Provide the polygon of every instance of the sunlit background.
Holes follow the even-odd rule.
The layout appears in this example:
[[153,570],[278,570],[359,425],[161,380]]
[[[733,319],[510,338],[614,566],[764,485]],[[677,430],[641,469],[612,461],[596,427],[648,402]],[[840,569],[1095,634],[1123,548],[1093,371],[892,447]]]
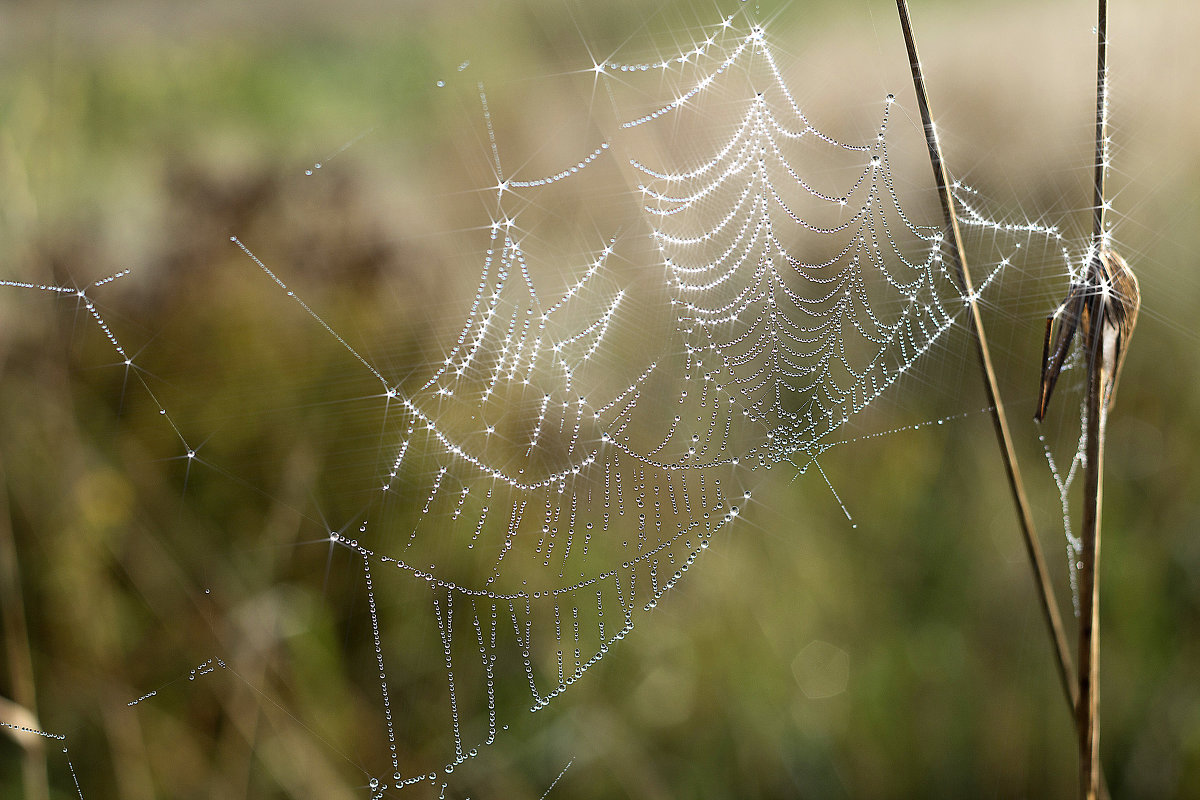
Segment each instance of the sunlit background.
[[[188,464],[177,437],[90,318],[70,299],[0,286],[0,721],[68,736],[70,766],[59,741],[0,730],[0,795],[40,798],[362,797],[389,762],[360,567],[317,541],[341,519],[340,471],[375,456],[355,450],[379,422],[352,401],[365,391],[353,359],[228,240],[238,235],[369,359],[402,376],[439,362],[473,292],[494,180],[477,85],[483,82],[502,155],[513,162],[587,150],[608,96],[588,69],[632,41],[669,52],[743,5],[765,22],[798,97],[818,127],[852,139],[872,136],[884,95],[897,95],[892,164],[911,215],[928,225],[939,219],[894,5],[880,0],[775,3],[399,2],[108,2],[5,3],[0,9],[0,279],[80,286],[128,268],[130,275],[89,292],[202,462]],[[844,508],[819,475],[778,474],[687,580],[549,711],[514,716],[504,743],[447,797],[555,797],[1071,797],[1076,787],[1075,740],[1039,612],[968,338],[960,331],[856,427],[857,435],[933,423],[828,451],[821,463]],[[1200,10],[1182,0],[1111,4],[1114,239],[1142,282],[1142,311],[1109,427],[1101,581],[1101,755],[1113,797],[1194,797],[1200,789],[1200,485],[1193,464],[1200,435],[1200,271],[1200,113],[1195,102]],[[994,214],[1059,224],[1082,246],[1089,228],[1095,7],[1070,2],[913,3],[912,11],[950,169],[982,192]],[[1060,502],[1032,420],[1045,318],[1068,289],[1060,264],[1016,265],[988,293],[985,317],[1063,613],[1072,620]],[[537,241],[573,254],[601,238],[605,198],[581,197],[556,212],[572,226],[537,229]],[[448,714],[399,707],[408,722],[399,745],[443,765]],[[1066,379],[1043,431],[1058,454],[1072,452],[1079,392]],[[436,648],[423,675],[389,676],[417,687],[446,680]],[[406,642],[405,609],[392,607],[391,643]],[[192,673],[217,657],[226,667]]]

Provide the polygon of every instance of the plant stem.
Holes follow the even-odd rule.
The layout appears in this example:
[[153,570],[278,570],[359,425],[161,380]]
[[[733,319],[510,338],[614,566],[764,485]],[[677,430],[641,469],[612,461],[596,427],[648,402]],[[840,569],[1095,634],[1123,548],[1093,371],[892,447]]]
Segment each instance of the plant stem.
[[[1103,349],[1107,323],[1106,298],[1098,293],[1088,298],[1092,331],[1085,341],[1088,375],[1083,522],[1081,537],[1079,657],[1080,662],[1079,689],[1076,718],[1080,747],[1080,797],[1092,800],[1097,797],[1099,786],[1098,668],[1099,664],[1099,568],[1104,441],[1107,412],[1103,388],[1106,363]],[[1107,101],[1107,1],[1098,0],[1097,89],[1096,108],[1092,258],[1088,265],[1090,284],[1099,290],[1105,278],[1102,262],[1104,251]]]
[[[22,581],[16,543],[11,522],[12,518],[8,503],[8,484],[3,459],[0,457],[0,613],[0,621],[7,658],[13,705],[29,713],[34,724],[37,720],[37,711],[34,669],[26,615],[21,587]],[[21,741],[24,751],[22,759],[22,780],[25,797],[31,800],[42,800],[50,797],[46,750],[42,741],[35,736]]]
[[1098,253],[1104,237],[1105,197],[1105,186],[1107,170],[1107,62],[1107,0],[1098,0],[1097,49],[1097,88],[1095,134],[1094,197],[1093,222],[1093,245]]
[[962,291],[968,300],[972,331],[995,430],[1039,598],[1041,609],[1053,642],[1060,681],[1073,714],[1078,707],[1079,689],[1073,677],[1068,642],[1058,608],[1053,597],[1053,590],[1028,503],[997,384],[981,316],[962,244],[947,173],[933,123],[920,62],[910,21],[906,0],[896,0],[909,57],[912,75],[944,218],[944,240],[950,243],[946,253],[953,265]]
[[1100,551],[1100,512],[1102,505],[1102,478],[1106,413],[1102,396],[1102,378],[1101,358],[1097,352],[1100,336],[1089,336],[1087,419],[1085,454],[1086,458],[1081,553],[1079,573],[1080,609],[1079,628],[1079,698],[1076,710],[1076,721],[1080,746],[1080,797],[1091,800],[1097,797],[1099,777],[1098,742],[1099,738],[1098,721],[1099,583],[1098,567]]

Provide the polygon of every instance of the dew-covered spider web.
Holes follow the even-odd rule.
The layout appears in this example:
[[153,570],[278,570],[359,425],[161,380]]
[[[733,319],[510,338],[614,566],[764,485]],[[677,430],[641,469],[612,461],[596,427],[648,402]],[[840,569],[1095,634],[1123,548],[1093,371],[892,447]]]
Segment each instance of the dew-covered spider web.
[[[508,152],[494,127],[485,84],[471,88],[494,182],[481,188],[476,244],[474,292],[438,359],[414,364],[370,355],[374,348],[328,322],[321,308],[290,286],[288,266],[260,252],[249,236],[231,242],[341,347],[343,359],[371,382],[376,441],[355,449],[353,469],[327,478],[355,513],[327,521],[329,546],[352,557],[368,599],[367,627],[375,658],[378,736],[387,740],[387,762],[364,765],[373,797],[405,790],[452,793],[456,772],[497,742],[515,716],[545,709],[606,658],[720,540],[732,535],[767,470],[820,474],[821,455],[859,434],[854,421],[964,325],[965,299],[944,263],[940,226],[903,210],[889,159],[894,96],[875,99],[878,127],[862,141],[822,128],[819,109],[803,108],[765,28],[741,12],[705,29],[687,50],[581,64],[594,75],[598,102],[588,141],[571,142],[567,160],[537,171],[535,154]],[[991,259],[974,265],[980,297],[1031,244],[1067,256],[1057,229],[1034,223],[995,222],[979,209],[971,189],[955,184],[962,224],[988,240]],[[202,443],[157,395],[85,289],[5,281],[4,286],[73,295],[106,336],[133,386],[144,389],[191,461],[203,459]],[[569,240],[585,243],[565,258],[548,241],[545,219],[577,195],[594,197],[606,212]],[[442,664],[436,686],[407,677],[433,656]],[[433,764],[413,757],[413,742],[444,755]],[[227,667],[216,657],[201,673]],[[129,704],[153,703],[153,690]]]

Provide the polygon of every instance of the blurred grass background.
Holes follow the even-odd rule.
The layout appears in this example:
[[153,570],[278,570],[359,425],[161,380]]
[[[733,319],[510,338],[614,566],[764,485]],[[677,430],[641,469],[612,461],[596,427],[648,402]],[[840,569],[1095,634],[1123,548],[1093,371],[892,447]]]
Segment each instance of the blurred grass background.
[[[116,1],[3,4],[0,18],[0,278],[81,285],[128,267],[133,274],[92,294],[206,463],[187,468],[176,440],[91,322],[66,299],[0,290],[0,594],[4,622],[0,718],[65,734],[84,797],[354,797],[387,761],[358,572],[346,559],[328,566],[313,508],[334,508],[325,477],[376,418],[328,401],[356,392],[345,356],[311,320],[300,316],[227,240],[235,233],[268,259],[338,329],[394,371],[424,368],[461,310],[482,244],[462,232],[483,222],[487,154],[472,87],[485,80],[500,139],[514,159],[539,148],[548,126],[569,130],[588,109],[587,83],[565,75],[649,29],[677,36],[717,18],[712,4],[456,3],[158,3]],[[487,765],[472,796],[540,797],[570,757],[576,760],[551,797],[1065,797],[1075,792],[1074,746],[986,414],[830,451],[822,463],[856,520],[853,529],[821,482],[784,476],[682,586],[598,667]],[[1200,489],[1193,464],[1200,430],[1197,257],[1200,112],[1193,102],[1200,12],[1181,0],[1158,0],[1112,8],[1115,238],[1142,282],[1143,309],[1110,427],[1102,583],[1102,757],[1114,797],[1194,797],[1200,789]],[[1068,0],[1049,3],[914,3],[913,12],[950,166],[1008,212],[1088,229],[1094,7]],[[886,91],[915,114],[893,4],[871,2],[759,4],[774,41],[793,60],[792,82],[819,127],[869,130]],[[988,324],[1063,607],[1069,613],[1058,500],[1031,423],[1043,318],[1066,291],[1062,276],[1014,268],[990,296]],[[866,422],[879,430],[979,409],[984,400],[964,336]],[[70,771],[54,743],[7,735],[0,743],[0,794],[74,797]],[[895,131],[895,167],[920,219],[937,219],[919,138],[911,126]],[[1067,447],[1076,415],[1062,396],[1046,432]],[[216,656],[232,667],[190,682],[188,670]],[[161,695],[133,710],[125,703],[157,687]]]

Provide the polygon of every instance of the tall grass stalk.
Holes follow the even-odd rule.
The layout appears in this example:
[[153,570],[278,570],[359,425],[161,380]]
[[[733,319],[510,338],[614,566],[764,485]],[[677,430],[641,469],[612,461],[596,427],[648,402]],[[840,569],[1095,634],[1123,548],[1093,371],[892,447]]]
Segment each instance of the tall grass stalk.
[[[0,705],[3,709],[0,719],[19,720],[28,727],[38,727],[33,655],[21,586],[22,578],[8,500],[8,484],[3,458],[0,458],[0,621],[12,695],[11,699],[0,697]],[[45,741],[37,737],[16,735],[15,739],[23,749],[21,770],[24,795],[28,800],[44,800],[50,796]],[[4,733],[13,734],[13,729],[9,728]]]
[[943,236],[945,255],[950,259],[961,288],[968,301],[973,337],[995,431],[1044,618],[1052,640],[1061,685],[1072,712],[1079,707],[1079,688],[1073,675],[1069,646],[1058,607],[1054,600],[1053,589],[1028,502],[1010,433],[1006,414],[998,388],[985,332],[960,234],[948,177],[931,113],[920,60],[913,33],[906,0],[896,0],[909,57],[912,76],[944,219]]
[[[1102,352],[1105,325],[1105,297],[1095,293],[1089,299],[1092,334],[1085,338],[1087,368],[1086,433],[1084,503],[1081,536],[1079,647],[1079,688],[1076,712],[1080,745],[1079,766],[1081,797],[1092,800],[1097,796],[1099,784],[1099,720],[1098,716],[1099,620],[1099,583],[1100,529],[1105,426],[1107,417],[1107,398],[1102,396],[1104,361]],[[1097,45],[1097,73],[1092,254],[1089,264],[1089,285],[1100,287],[1104,278],[1104,251],[1107,103],[1107,0],[1098,0]]]

